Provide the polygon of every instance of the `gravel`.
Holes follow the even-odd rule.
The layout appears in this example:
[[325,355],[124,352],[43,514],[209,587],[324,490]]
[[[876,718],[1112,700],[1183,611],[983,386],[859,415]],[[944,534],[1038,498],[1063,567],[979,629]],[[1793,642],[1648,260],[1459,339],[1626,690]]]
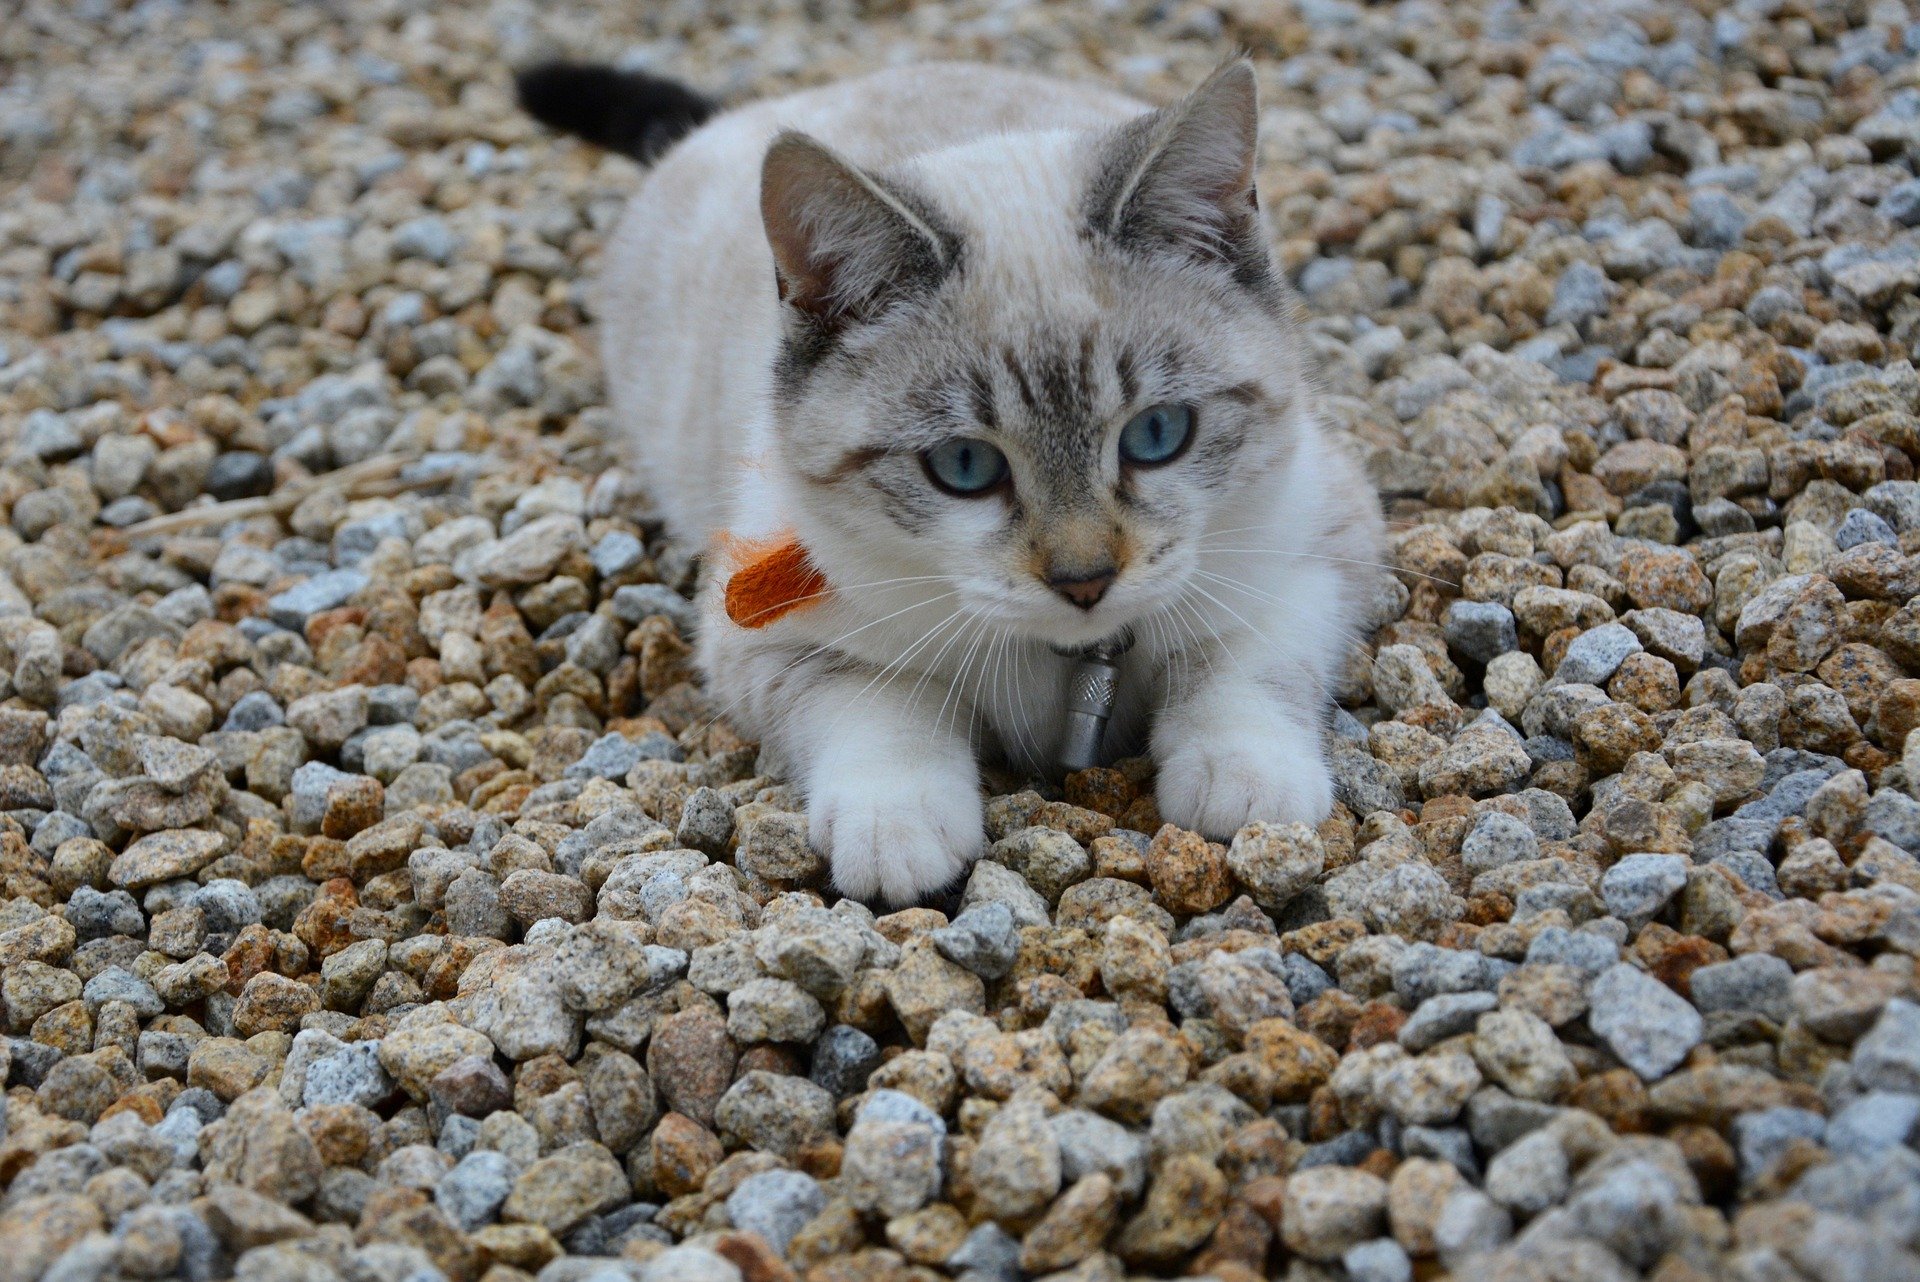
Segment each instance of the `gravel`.
[[[971,1279],[1562,1277],[1858,1279],[1920,1276],[1920,547],[1919,25],[1898,6],[1189,4],[774,6],[297,6],[188,0],[164,10],[32,3],[0,42],[0,763],[0,1279],[243,1278],[249,1282]],[[955,902],[877,916],[826,891],[801,797],[715,714],[692,663],[698,550],[673,546],[617,467],[591,339],[593,271],[636,168],[543,132],[513,107],[509,70],[546,56],[614,58],[743,98],[920,56],[1017,61],[1167,100],[1238,48],[1254,54],[1264,103],[1261,185],[1279,262],[1302,296],[1323,416],[1362,455],[1395,531],[1370,625],[1337,689],[1334,814],[1321,825],[1255,823],[1222,843],[1160,824],[1146,760],[1048,782],[989,772],[989,849]]]

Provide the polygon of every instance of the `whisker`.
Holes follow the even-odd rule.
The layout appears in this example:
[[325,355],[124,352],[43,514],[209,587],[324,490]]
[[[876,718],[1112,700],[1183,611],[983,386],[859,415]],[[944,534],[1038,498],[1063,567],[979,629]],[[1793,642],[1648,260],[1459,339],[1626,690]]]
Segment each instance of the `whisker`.
[[[1268,652],[1274,658],[1295,668],[1316,692],[1322,690],[1325,685],[1324,679],[1318,676],[1303,662],[1295,656],[1272,644],[1269,638],[1241,616],[1230,606],[1214,597],[1195,584],[1195,589],[1230,613],[1255,635],[1268,642]],[[1259,593],[1236,580],[1202,571],[1201,574],[1222,586],[1234,588],[1258,597]]]
[[[992,647],[987,647],[987,660],[981,669],[981,682],[985,687],[985,699],[976,700],[972,715],[988,723],[981,733],[981,741],[985,741],[990,730],[996,740],[1001,738],[995,718],[1000,710],[1000,686],[1006,674],[1006,662],[1014,634],[1009,628],[996,629]],[[1014,707],[1013,695],[1008,695],[1005,706]]]
[[861,706],[868,694],[897,668],[904,667],[935,636],[961,617],[962,611],[958,607],[924,633],[911,645],[877,671],[862,689],[844,704],[835,720],[836,725],[848,715]]
[[1164,618],[1157,612],[1145,618],[1152,630],[1156,646],[1164,657],[1161,698],[1155,711],[1156,717],[1164,713],[1171,704],[1173,697],[1175,678],[1173,667],[1176,658]]
[[[1018,728],[1028,761],[1027,769],[1032,770],[1040,763],[1042,755],[1039,744],[1034,735],[1031,719],[1022,719],[1018,709],[1010,707],[1008,717]],[[1018,676],[1009,677],[1010,704],[1020,688],[1032,688],[1030,657],[1032,652],[1032,646],[1021,644],[1017,647]]]
[[1195,577],[1203,577],[1218,584],[1234,587],[1263,602],[1277,606],[1284,607],[1290,604],[1282,598],[1252,587],[1238,580],[1205,570],[1196,570]]
[[959,672],[949,685],[949,689],[941,704],[937,719],[947,719],[947,705],[949,700],[953,701],[954,711],[947,723],[948,732],[952,733],[962,705],[968,702],[965,686],[976,653],[982,640],[989,636],[989,622],[975,636],[962,655]]
[[[780,668],[768,681],[777,679],[798,666],[837,646],[861,632],[925,605],[929,605],[956,594],[950,591],[924,601],[917,601],[901,609],[853,628],[828,641],[815,646]],[[744,692],[707,720],[702,727],[702,731],[709,729],[769,682],[763,681],[753,689]]]
[[[1240,615],[1197,584],[1189,582],[1183,585],[1183,593],[1188,590],[1195,592],[1236,619],[1254,635],[1264,641],[1266,636],[1255,628]],[[1232,660],[1236,669],[1244,676],[1249,674],[1247,669],[1234,647],[1218,642],[1215,647]],[[1219,629],[1214,630],[1217,642]],[[1197,616],[1199,612],[1196,604],[1195,609]],[[1203,622],[1205,615],[1200,615]]]
[[1278,555],[1352,565],[1376,569],[1395,574],[1404,574],[1442,584],[1457,589],[1460,585],[1458,581],[1423,573],[1384,563],[1304,552],[1281,548],[1235,547],[1223,547],[1195,544],[1195,551],[1230,554],[1261,554]]
[[1184,584],[1179,594],[1171,604],[1176,613],[1173,617],[1181,626],[1193,648],[1207,665],[1209,680],[1216,679],[1211,657],[1200,634],[1188,617],[1204,626],[1204,617],[1194,612],[1187,600],[1187,590]]
[[[967,630],[979,619],[984,607],[974,607],[968,611],[960,626],[948,640],[943,643],[937,653],[926,663],[907,700],[911,704],[917,702],[921,691],[936,675],[939,667],[952,647],[967,635]],[[944,714],[945,703],[944,699],[940,708]]]

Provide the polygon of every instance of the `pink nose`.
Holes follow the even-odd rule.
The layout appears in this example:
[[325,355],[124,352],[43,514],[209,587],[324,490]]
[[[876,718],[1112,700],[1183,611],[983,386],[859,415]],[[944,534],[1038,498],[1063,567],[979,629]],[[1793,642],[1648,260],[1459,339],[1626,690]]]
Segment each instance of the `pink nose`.
[[1047,579],[1048,586],[1074,605],[1084,610],[1091,610],[1103,597],[1116,576],[1116,572],[1109,567],[1089,575],[1073,576],[1052,576]]

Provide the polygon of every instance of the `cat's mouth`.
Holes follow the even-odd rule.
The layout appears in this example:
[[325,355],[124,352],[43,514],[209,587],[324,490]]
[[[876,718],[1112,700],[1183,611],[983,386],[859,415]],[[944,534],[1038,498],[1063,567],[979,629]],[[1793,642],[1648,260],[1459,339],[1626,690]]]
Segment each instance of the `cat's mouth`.
[[1104,600],[1086,610],[1067,606],[1063,601],[1031,599],[1011,606],[1002,600],[998,613],[1015,631],[1062,653],[1078,653],[1091,647],[1118,643],[1137,630],[1143,621],[1165,606],[1164,594],[1144,589],[1144,585],[1126,585],[1130,590],[1109,592]]

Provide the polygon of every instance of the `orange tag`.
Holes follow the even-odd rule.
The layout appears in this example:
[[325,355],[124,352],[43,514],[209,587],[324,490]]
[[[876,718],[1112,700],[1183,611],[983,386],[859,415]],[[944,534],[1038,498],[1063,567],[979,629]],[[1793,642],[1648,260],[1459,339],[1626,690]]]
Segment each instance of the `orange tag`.
[[826,579],[813,564],[799,541],[790,537],[778,542],[756,546],[742,544],[734,549],[738,566],[729,577],[724,597],[727,616],[738,626],[753,629],[763,627],[794,611],[819,603],[829,590]]

